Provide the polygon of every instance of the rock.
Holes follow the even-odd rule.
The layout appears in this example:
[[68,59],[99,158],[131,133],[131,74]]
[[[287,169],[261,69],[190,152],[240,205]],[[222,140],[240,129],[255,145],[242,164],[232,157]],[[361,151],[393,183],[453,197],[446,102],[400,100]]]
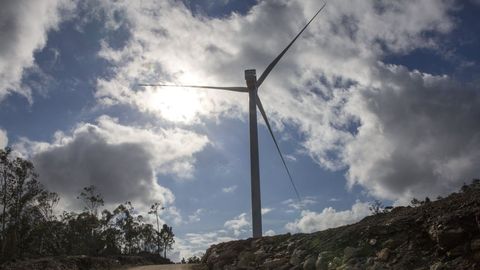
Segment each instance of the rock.
[[383,248],[382,250],[377,253],[377,260],[381,261],[385,261],[384,262],[388,260],[391,254],[391,252],[389,248]]
[[328,264],[328,269],[335,269],[341,265],[342,263],[342,259],[338,257],[334,257]]
[[375,262],[373,265],[366,268],[368,270],[388,270],[390,269],[386,267],[383,263],[379,262]]
[[269,255],[262,249],[260,249],[254,252],[255,260],[257,262],[261,262]]
[[437,242],[439,246],[443,249],[449,249],[454,247],[463,242],[465,234],[463,229],[459,227],[458,228],[450,229],[443,230],[437,231]]
[[451,258],[456,257],[463,256],[461,255],[465,254],[465,250],[464,246],[456,246],[456,247],[447,251],[447,256]]
[[441,262],[438,262],[434,263],[434,264],[430,266],[429,270],[446,270],[446,269],[443,263]]
[[288,260],[285,258],[281,259],[277,259],[269,260],[265,261],[262,265],[263,268],[270,269],[277,269],[284,265],[288,263]]
[[392,239],[388,239],[388,240],[384,242],[382,246],[385,248],[394,249],[398,247],[401,243],[399,241]]
[[243,253],[242,251],[238,257],[238,261],[237,266],[241,268],[245,268],[251,266],[255,261],[255,256],[252,252],[248,251],[244,251]]
[[293,265],[296,266],[296,265],[300,265],[307,254],[308,253],[304,250],[299,249],[297,248],[292,255],[289,262]]
[[480,251],[476,251],[473,255],[472,257],[474,261],[479,262],[480,262]]
[[303,270],[315,270],[315,265],[316,261],[314,257],[312,256],[309,257],[304,261],[303,266]]
[[350,247],[346,247],[344,250],[344,262],[346,262],[355,257],[359,256],[361,249],[359,248]]
[[471,241],[470,246],[472,251],[480,251],[480,238],[476,239],[475,239]]
[[328,270],[328,263],[330,256],[330,252],[326,251],[319,254],[315,263],[315,269],[318,270]]
[[293,253],[293,252],[295,249],[295,242],[289,242],[287,246],[287,250],[289,253]]

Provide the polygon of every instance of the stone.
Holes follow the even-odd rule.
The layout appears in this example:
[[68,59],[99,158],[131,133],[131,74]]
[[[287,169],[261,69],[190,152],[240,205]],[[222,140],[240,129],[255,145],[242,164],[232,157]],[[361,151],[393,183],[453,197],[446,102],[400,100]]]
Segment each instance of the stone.
[[295,242],[289,242],[287,246],[287,250],[289,253],[293,253],[293,252],[295,249]]
[[281,258],[283,259],[277,259],[269,260],[265,261],[262,265],[263,268],[270,269],[277,269],[284,265],[288,263],[288,260],[285,258]]
[[315,270],[315,266],[316,260],[313,256],[308,257],[304,262],[303,265],[303,270]]
[[344,262],[346,262],[355,257],[359,256],[361,249],[359,248],[350,247],[346,247],[344,250]]
[[378,252],[377,255],[377,260],[382,261],[387,261],[389,258],[391,254],[391,252],[389,248],[384,248]]
[[328,264],[328,269],[335,269],[341,265],[342,263],[342,259],[338,257],[334,257]]
[[292,255],[289,262],[293,265],[300,265],[307,254],[308,253],[304,250],[299,249],[297,248]]
[[437,232],[437,242],[439,246],[443,249],[449,249],[454,247],[458,245],[463,242],[465,235],[464,230],[460,227],[458,228],[442,230],[441,230]]
[[268,255],[263,249],[260,249],[255,252],[254,253],[255,257],[255,261],[258,262],[260,262],[264,260]]
[[438,262],[434,263],[434,264],[430,266],[429,270],[446,270],[446,269],[443,263],[441,262]]
[[328,264],[330,252],[326,251],[328,252],[323,252],[319,254],[315,263],[315,269],[318,270],[328,270]]
[[400,242],[393,239],[388,239],[388,240],[384,242],[382,246],[385,248],[394,249],[398,247],[401,243]]
[[238,257],[238,261],[237,266],[242,268],[247,267],[248,267],[255,262],[255,256],[252,252],[248,251],[244,251],[243,253],[242,251]]
[[472,240],[470,244],[471,250],[476,251],[480,251],[480,238],[478,239],[476,239]]
[[480,251],[476,251],[473,255],[472,257],[474,261],[479,262],[480,262]]
[[455,257],[459,257],[465,254],[465,250],[464,246],[457,246],[447,251],[447,256],[451,258]]

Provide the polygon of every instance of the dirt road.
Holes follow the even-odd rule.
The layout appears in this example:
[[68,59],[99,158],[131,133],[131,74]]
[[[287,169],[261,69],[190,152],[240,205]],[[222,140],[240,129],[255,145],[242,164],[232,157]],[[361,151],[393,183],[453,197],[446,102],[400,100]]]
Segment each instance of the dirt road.
[[175,265],[158,265],[142,266],[129,268],[126,270],[195,270],[194,265],[177,264]]

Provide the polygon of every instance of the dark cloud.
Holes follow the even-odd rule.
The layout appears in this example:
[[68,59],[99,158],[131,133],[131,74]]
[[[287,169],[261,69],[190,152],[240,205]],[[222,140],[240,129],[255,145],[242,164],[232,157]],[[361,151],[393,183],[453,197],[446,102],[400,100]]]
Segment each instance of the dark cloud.
[[476,86],[456,82],[446,76],[440,77],[410,71],[400,66],[380,66],[378,76],[382,77],[382,82],[378,87],[366,88],[356,92],[350,102],[351,113],[357,116],[361,124],[354,139],[346,145],[345,162],[349,167],[349,178],[351,182],[360,184],[378,196],[397,199],[402,197],[439,195],[457,189],[462,183],[480,175],[478,168],[480,158],[480,89]]
[[[157,181],[157,175],[161,173],[175,176],[180,178],[191,177],[194,169],[195,159],[193,155],[204,147],[208,141],[206,137],[182,130],[148,129],[121,125],[116,120],[103,115],[97,120],[97,124],[81,123],[73,130],[71,136],[61,132],[56,133],[51,143],[29,141],[25,139],[15,145],[15,149],[22,154],[31,156],[42,182],[50,189],[61,194],[68,209],[79,205],[76,197],[82,188],[91,185],[95,185],[108,204],[118,204],[128,200],[143,208],[147,207],[154,201],[159,201],[165,204],[173,204],[174,196],[170,190],[160,185]],[[172,218],[180,218],[174,207],[170,207]]]
[[105,200],[110,203],[119,203],[129,200],[138,200],[151,199],[149,195],[155,179],[151,165],[151,156],[142,145],[131,143],[111,144],[94,132],[78,134],[71,142],[61,147],[55,147],[50,150],[37,154],[34,159],[34,163],[40,175],[41,181],[49,188],[64,195],[64,196],[73,199],[84,186],[95,185],[102,194]]

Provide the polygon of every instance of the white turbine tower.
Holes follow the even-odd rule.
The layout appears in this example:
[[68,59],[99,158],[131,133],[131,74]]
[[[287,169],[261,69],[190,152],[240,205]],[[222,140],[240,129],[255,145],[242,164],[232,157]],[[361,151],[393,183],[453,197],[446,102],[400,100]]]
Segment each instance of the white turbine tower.
[[250,138],[250,152],[251,174],[251,188],[253,237],[257,238],[262,236],[261,198],[260,185],[259,160],[257,121],[257,106],[264,120],[285,168],[292,185],[298,198],[300,198],[284,158],[281,152],[277,141],[274,135],[261,101],[258,95],[258,89],[278,62],[309,25],[325,7],[326,2],[311,19],[281,53],[272,61],[257,80],[255,69],[249,69],[245,70],[245,78],[247,87],[222,87],[210,86],[188,85],[145,84],[141,84],[138,86],[151,86],[178,87],[199,88],[231,91],[249,93],[249,116]]

